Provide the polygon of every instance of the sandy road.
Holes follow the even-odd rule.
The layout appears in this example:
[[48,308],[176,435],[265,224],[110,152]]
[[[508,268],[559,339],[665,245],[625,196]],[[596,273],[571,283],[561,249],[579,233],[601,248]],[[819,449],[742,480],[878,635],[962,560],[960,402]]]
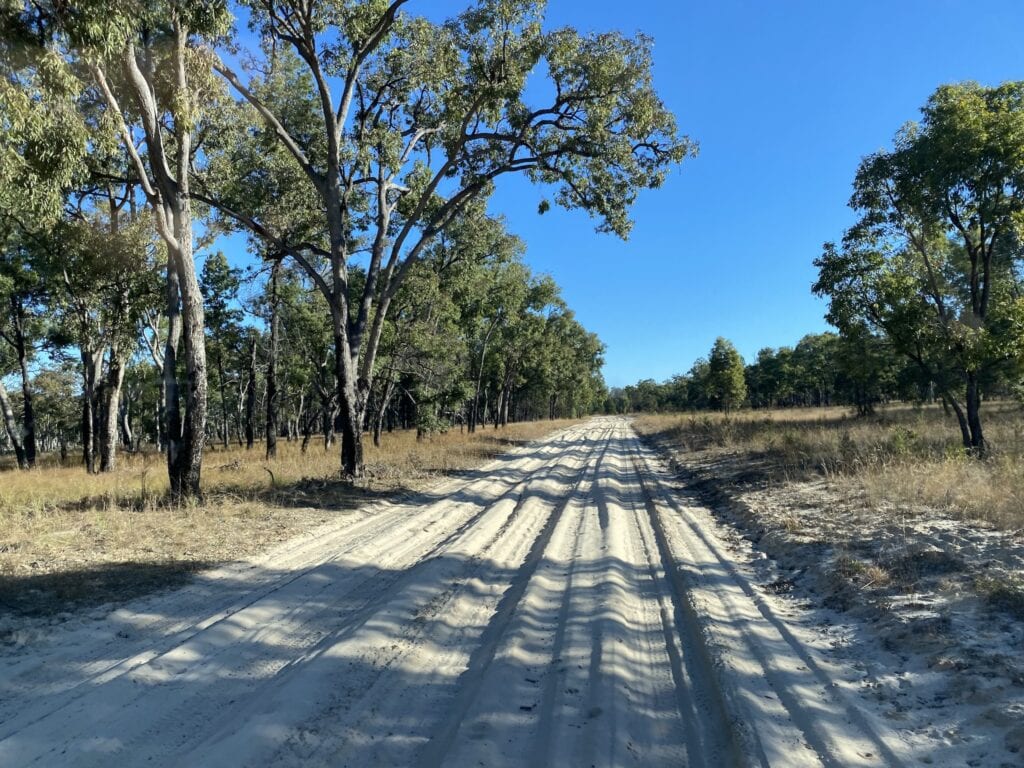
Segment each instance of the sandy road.
[[900,741],[833,688],[827,671],[729,557],[708,514],[674,488],[670,477],[622,419],[597,419],[502,457],[471,476],[447,482],[414,503],[374,505],[276,549],[260,560],[207,572],[186,588],[128,605],[102,620],[76,623],[21,651],[0,656],[0,765],[428,766],[565,766],[900,765]]

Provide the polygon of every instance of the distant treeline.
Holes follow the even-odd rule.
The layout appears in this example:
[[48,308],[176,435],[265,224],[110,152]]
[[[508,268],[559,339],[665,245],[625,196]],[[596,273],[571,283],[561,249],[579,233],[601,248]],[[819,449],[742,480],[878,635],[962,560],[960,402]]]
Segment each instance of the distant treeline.
[[[753,363],[747,365],[729,340],[718,338],[707,358],[699,358],[686,374],[679,374],[661,383],[648,378],[629,386],[611,388],[604,405],[606,413],[656,412],[821,406],[851,406],[861,415],[871,414],[877,405],[892,401],[933,402],[942,398],[936,386],[911,359],[898,353],[884,337],[866,333],[846,336],[828,332],[805,335],[794,347],[762,348]],[[1013,396],[1016,382],[1007,368],[1003,375],[989,377],[985,393],[990,396]]]

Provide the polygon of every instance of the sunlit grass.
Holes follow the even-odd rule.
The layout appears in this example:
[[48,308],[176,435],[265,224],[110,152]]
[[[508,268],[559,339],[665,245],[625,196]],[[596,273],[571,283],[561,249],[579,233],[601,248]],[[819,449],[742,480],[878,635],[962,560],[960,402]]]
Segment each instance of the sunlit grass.
[[875,416],[858,418],[847,408],[785,409],[770,411],[744,411],[734,414],[640,415],[634,424],[641,433],[659,436],[686,452],[729,452],[747,455],[773,480],[827,477],[841,492],[862,494],[868,504],[912,506],[939,509],[965,518],[982,519],[1005,528],[1024,527],[1024,411],[1015,403],[986,403],[983,412],[984,424],[993,455],[983,462],[964,455],[955,418],[937,406],[916,407],[902,404],[882,408]]

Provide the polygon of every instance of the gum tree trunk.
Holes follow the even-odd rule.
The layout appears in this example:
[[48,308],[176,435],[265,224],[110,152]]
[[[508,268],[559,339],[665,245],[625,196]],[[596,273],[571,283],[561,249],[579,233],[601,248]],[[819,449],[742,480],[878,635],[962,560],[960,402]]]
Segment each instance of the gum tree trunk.
[[[189,33],[187,21],[172,8],[173,46],[167,68],[161,67],[159,84],[150,62],[152,50],[137,50],[134,37],[127,38],[121,58],[123,82],[144,137],[144,152],[140,152],[137,141],[101,64],[89,64],[111,114],[119,120],[123,148],[128,154],[151,211],[156,230],[166,247],[168,286],[167,305],[169,326],[162,371],[167,403],[167,461],[171,495],[175,500],[199,495],[202,455],[205,438],[207,393],[203,300],[195,270],[191,199],[189,178],[192,163],[193,95],[186,64]],[[178,342],[184,369],[183,392],[178,380]],[[166,117],[175,129],[170,137]]]
[[2,379],[0,379],[0,411],[3,417],[5,430],[15,452],[17,463],[20,469],[26,469],[27,465],[24,448],[20,436],[18,427],[10,401],[8,393],[3,383]]
[[103,398],[101,414],[100,451],[100,472],[109,472],[115,470],[119,423],[119,416],[121,408],[121,397],[125,368],[125,362],[117,346],[110,348],[108,373],[103,388]]

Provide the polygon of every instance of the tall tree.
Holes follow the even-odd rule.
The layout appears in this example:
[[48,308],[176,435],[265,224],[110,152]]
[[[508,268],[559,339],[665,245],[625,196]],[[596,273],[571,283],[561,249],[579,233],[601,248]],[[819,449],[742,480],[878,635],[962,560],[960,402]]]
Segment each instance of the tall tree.
[[728,412],[740,406],[746,398],[746,388],[743,359],[730,341],[718,336],[711,350],[707,362],[707,372],[704,383],[709,403],[714,407]]
[[[76,112],[80,88],[73,69],[58,56],[50,55],[41,43],[40,24],[28,23],[37,20],[38,11],[25,11],[20,5],[0,4],[0,191],[0,346],[6,346],[21,374],[22,424],[17,439],[11,436],[16,448],[20,445],[19,465],[33,467],[36,457],[35,415],[28,363],[37,340],[34,328],[43,286],[26,252],[33,241],[60,217],[67,187],[81,175],[88,131]],[[12,412],[8,396],[0,403],[7,425]]]
[[84,463],[88,471],[111,471],[115,468],[122,390],[125,372],[137,348],[138,327],[145,312],[156,305],[158,293],[154,267],[154,247],[151,225],[130,206],[131,188],[118,189],[110,184],[98,186],[68,205],[68,217],[37,244],[39,269],[47,284],[57,341],[75,346],[81,361],[82,388],[81,433]]
[[[207,116],[216,115],[217,81],[210,76],[209,60],[198,41],[225,33],[231,20],[223,3],[195,3],[185,0],[135,1],[115,4],[92,0],[71,5],[56,3],[27,3],[15,12],[25,30],[45,29],[48,34],[37,41],[52,58],[72,63],[77,71],[86,73],[84,82],[105,110],[105,118],[119,135],[135,181],[140,185],[167,256],[167,305],[168,329],[163,355],[168,470],[172,495],[178,498],[199,493],[203,444],[205,440],[207,388],[203,306],[194,260],[193,207],[190,172],[202,159],[201,147],[210,125]],[[178,362],[179,351],[184,365],[184,381],[179,381]]]
[[[629,230],[628,210],[639,189],[659,186],[668,167],[694,151],[691,142],[677,135],[674,120],[657,97],[650,79],[650,40],[609,33],[584,36],[571,29],[542,32],[541,2],[485,0],[443,26],[399,13],[406,2],[249,1],[249,19],[260,39],[269,42],[261,69],[271,74],[247,79],[224,60],[215,66],[266,127],[248,139],[264,145],[268,136],[275,140],[318,204],[319,223],[310,228],[278,220],[266,195],[253,190],[251,181],[210,193],[222,212],[302,265],[326,298],[332,315],[344,470],[355,476],[362,468],[361,433],[385,320],[399,287],[428,246],[469,203],[488,194],[497,178],[513,173],[558,186],[558,204],[588,210],[600,219],[599,229],[625,236]],[[525,87],[528,73],[545,66],[551,99],[532,104]],[[350,260],[364,251],[367,255],[366,278],[360,296],[351,297]],[[245,177],[263,185],[267,173],[245,169]],[[273,88],[279,69],[286,66],[285,90]]]
[[1021,223],[1024,219],[1024,80],[989,89],[973,83],[941,86],[923,107],[921,123],[909,123],[897,134],[894,149],[866,157],[858,169],[850,205],[861,217],[845,234],[841,247],[828,244],[816,263],[821,271],[814,291],[830,297],[829,320],[843,331],[862,322],[885,333],[899,351],[916,362],[957,415],[964,447],[980,456],[987,450],[981,419],[982,389],[999,368],[1022,356],[1024,313],[1017,271],[1022,258]]

